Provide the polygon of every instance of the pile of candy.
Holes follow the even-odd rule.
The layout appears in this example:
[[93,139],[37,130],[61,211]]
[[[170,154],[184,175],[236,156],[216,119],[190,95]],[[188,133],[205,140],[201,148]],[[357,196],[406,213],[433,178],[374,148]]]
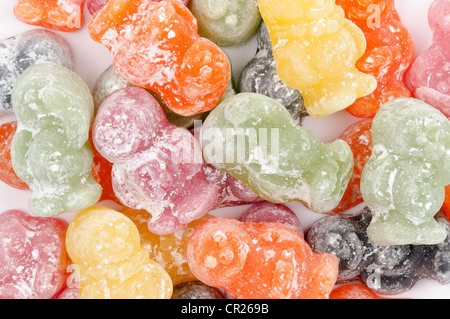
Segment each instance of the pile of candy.
[[[408,291],[421,279],[450,285],[450,0],[434,0],[429,9],[429,23],[434,35],[432,47],[415,59],[414,41],[395,9],[394,0],[189,0],[19,0],[11,13],[22,22],[39,27],[0,41],[0,116],[12,115],[15,119],[0,125],[0,182],[30,195],[27,212],[17,209],[0,212],[0,298],[19,299],[138,299],[389,299]],[[74,70],[75,58],[63,32],[76,32],[86,25],[90,38],[109,50],[112,64],[100,74],[92,90]],[[359,119],[335,140],[325,144],[303,124],[304,117],[322,118],[344,111]],[[223,49],[244,44],[256,37],[258,50],[235,80],[231,61]],[[288,207],[290,202],[299,202],[320,218],[306,229],[299,215]],[[214,216],[216,208],[248,206],[238,218]],[[69,223],[59,217],[65,213],[75,213]],[[109,201],[121,208],[115,209],[102,204]]]

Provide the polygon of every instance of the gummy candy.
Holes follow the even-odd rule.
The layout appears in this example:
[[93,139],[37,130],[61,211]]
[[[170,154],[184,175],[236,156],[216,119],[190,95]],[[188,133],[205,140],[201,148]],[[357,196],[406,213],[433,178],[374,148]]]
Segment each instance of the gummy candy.
[[15,17],[25,23],[32,25],[36,25],[51,29],[68,32],[72,32],[81,29],[84,22],[83,9],[85,0],[19,0],[14,8],[14,13]]
[[[108,0],[87,0],[86,5],[90,14],[93,15],[98,11],[105,5]],[[189,0],[178,0],[178,1],[186,6],[189,4]],[[162,0],[152,0],[158,2]]]
[[361,173],[372,152],[372,140],[371,136],[372,118],[368,118],[359,121],[351,125],[343,132],[339,138],[347,143],[350,147],[353,153],[354,161],[354,169],[346,190],[338,206],[329,213],[335,214],[343,212],[363,202],[363,200],[360,189]]
[[187,282],[197,280],[190,270],[187,261],[187,246],[191,235],[199,224],[213,216],[208,214],[198,219],[191,222],[183,228],[171,234],[163,235],[159,235],[149,231],[147,224],[151,217],[147,211],[143,210],[136,210],[126,207],[119,211],[131,219],[138,229],[140,236],[141,244],[149,253],[150,258],[162,266],[171,278],[174,286]]
[[443,208],[443,210],[447,215],[450,219],[450,185],[447,185],[445,189],[445,198]]
[[30,216],[25,212],[18,210],[10,210],[0,214],[0,248],[2,252],[0,256],[0,299],[51,299],[65,287],[67,275],[66,269],[69,264],[69,260],[65,246],[65,236],[67,228],[67,222],[54,218],[42,218]]
[[353,167],[353,156],[349,146],[342,139],[326,145],[321,143],[313,133],[303,127],[294,124],[291,116],[284,106],[267,96],[255,93],[241,93],[224,101],[209,114],[201,128],[201,138],[204,158],[208,163],[238,179],[256,194],[266,200],[279,203],[294,201],[304,201],[313,212],[328,212],[338,205],[347,186]]
[[159,2],[148,0],[110,0],[103,8],[94,15],[89,24],[89,34],[94,40],[103,44],[111,51],[114,66],[118,73],[129,82],[139,87],[147,88],[159,95],[173,112],[183,116],[189,116],[208,111],[215,107],[226,90],[230,74],[230,64],[226,55],[219,47],[209,40],[198,35],[195,19],[187,8],[175,0],[167,0]]
[[0,180],[8,185],[18,189],[25,190],[29,189],[26,183],[21,180],[16,174],[13,169],[11,161],[11,157],[10,153],[11,147],[11,143],[14,135],[17,128],[17,121],[12,122],[4,123],[0,126]]
[[329,299],[392,299],[390,298],[382,297],[378,295],[368,288],[360,284],[347,284],[334,289],[330,294]]
[[266,25],[262,22],[257,34],[257,51],[255,57],[248,62],[244,67],[239,78],[239,92],[252,92],[262,94],[272,98],[276,100],[287,108],[296,122],[300,124],[303,117],[308,115],[305,106],[303,98],[300,92],[287,86],[279,77],[277,73],[276,66],[269,35]]
[[190,268],[194,275],[201,281],[210,286],[224,289],[238,299],[279,299],[283,298],[294,299],[320,299],[327,298],[335,283],[338,273],[338,261],[336,257],[330,254],[315,254],[297,231],[290,227],[279,223],[245,223],[229,218],[217,217],[203,222],[194,232],[189,242],[187,255]]
[[49,62],[62,65],[70,69],[73,67],[73,59],[71,50],[69,45],[64,39],[54,32],[42,29],[34,29],[22,33],[4,40],[0,42],[0,115],[13,112],[11,102],[11,93],[15,82],[21,73],[30,66],[38,63]]
[[66,238],[67,251],[72,261],[79,267],[80,285],[79,299],[167,299],[171,297],[173,287],[170,277],[161,266],[149,258],[147,251],[140,244],[140,239],[138,230],[131,220],[124,215],[112,209],[101,207],[92,207],[81,211],[75,215],[68,228]]
[[30,187],[32,194],[29,204],[31,211],[37,215],[45,217],[52,216],[65,212],[74,211],[88,207],[97,202],[101,195],[101,187],[92,176],[93,154],[88,140],[90,128],[93,116],[93,103],[91,94],[86,84],[72,71],[62,66],[48,63],[34,65],[26,69],[17,80],[12,93],[12,102],[18,122],[18,127],[13,139],[11,147],[11,159],[15,173]]
[[75,300],[79,298],[79,289],[77,288],[66,288],[58,295],[57,295],[55,299],[60,299]]
[[405,73],[414,61],[414,42],[408,30],[402,23],[395,8],[394,0],[336,0],[336,4],[345,9],[346,17],[358,26],[364,33],[367,43],[366,53],[357,61],[356,66],[359,71],[372,75],[376,78],[378,85],[374,92],[358,99],[346,109],[352,115],[358,117],[368,117],[373,118],[380,107],[385,103],[395,98],[402,97],[411,97],[412,95],[405,82]]
[[429,24],[433,32],[433,42],[430,48],[415,59],[409,71],[408,83],[415,97],[424,101],[441,111],[447,118],[450,118],[450,66],[449,46],[450,26],[449,22],[450,16],[450,0],[435,0],[430,6],[428,14]]
[[205,178],[202,168],[201,145],[188,130],[174,126],[167,121],[161,107],[153,96],[144,89],[136,87],[128,87],[113,92],[102,104],[97,113],[92,130],[95,147],[104,158],[114,164],[112,170],[112,183],[115,194],[122,204],[130,208],[147,210],[152,217],[148,224],[150,230],[160,235],[172,233],[182,228],[188,223],[207,214],[216,203],[218,196],[218,189]]
[[214,207],[214,209],[226,207],[240,206],[262,201],[262,199],[246,186],[232,176],[221,171],[210,165],[205,163],[203,166],[203,170],[206,178],[209,182],[213,184],[219,189],[217,201]]
[[221,47],[229,47],[243,44],[250,40],[256,33],[262,19],[258,7],[258,0],[231,0],[225,1],[195,0],[191,0],[189,8],[197,21],[199,34],[204,37],[209,39]]
[[300,220],[294,212],[288,207],[285,205],[264,201],[257,203],[253,204],[247,209],[241,215],[238,220],[242,222],[248,222],[259,223],[268,222],[281,223],[291,227],[301,234],[302,238],[304,234],[302,226]]
[[205,285],[205,284],[199,281],[192,281],[181,284],[177,285],[174,288],[173,294],[171,299],[225,299],[219,289]]
[[363,169],[361,177],[361,193],[365,203],[371,208],[374,216],[371,224],[367,230],[370,239],[377,244],[382,245],[430,244],[437,244],[443,241],[447,235],[445,229],[432,218],[441,208],[444,201],[445,191],[445,186],[450,183],[450,122],[442,113],[420,100],[412,98],[397,98],[383,105],[377,113],[372,124],[372,130],[373,152]]
[[358,98],[371,94],[377,86],[377,81],[373,76],[359,71],[355,66],[359,58],[363,56],[367,46],[364,34],[356,25],[346,18],[344,11],[341,7],[336,5],[334,0],[310,0],[306,1],[288,0],[275,1],[271,0],[258,0],[259,8],[264,21],[268,27],[279,77],[290,87],[299,90],[304,98],[307,111],[312,117],[323,117],[346,108],[355,102]]
[[[433,279],[443,285],[450,283],[450,264],[448,260],[450,238],[448,237],[444,242],[437,245],[402,245],[380,246],[372,242],[367,235],[367,230],[372,218],[372,211],[367,207],[355,214],[342,214],[327,216],[315,222],[307,232],[306,239],[314,252],[319,253],[331,253],[339,258],[339,273],[336,284],[344,284],[358,280],[376,293],[391,295],[407,292],[421,279]],[[437,222],[450,233],[450,221],[440,212],[436,217]]]

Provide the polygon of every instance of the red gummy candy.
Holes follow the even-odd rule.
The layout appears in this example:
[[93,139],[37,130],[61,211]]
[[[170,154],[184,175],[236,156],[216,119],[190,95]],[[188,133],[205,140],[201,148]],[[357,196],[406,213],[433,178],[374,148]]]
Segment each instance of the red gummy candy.
[[382,297],[376,294],[371,290],[367,287],[360,284],[347,284],[334,289],[330,294],[329,299],[392,299],[388,298]]
[[189,266],[194,276],[207,285],[224,289],[233,296],[240,299],[298,299],[302,298],[319,299],[327,298],[333,288],[337,278],[339,263],[337,257],[331,254],[320,254],[314,253],[298,232],[289,226],[279,223],[249,223],[241,222],[231,218],[212,218],[202,223],[194,232],[189,242],[187,255]]
[[343,212],[363,202],[363,199],[360,190],[360,184],[362,171],[372,152],[372,143],[371,130],[373,119],[369,118],[355,123],[346,129],[339,138],[347,142],[351,149],[354,157],[354,168],[346,190],[338,206],[329,213],[331,214],[335,214]]
[[445,200],[443,206],[443,210],[450,220],[450,185],[447,185],[445,189]]
[[378,83],[376,90],[371,94],[359,99],[345,110],[357,117],[373,117],[381,106],[392,99],[400,97],[411,97],[412,93],[408,88],[405,81],[405,73],[414,61],[414,45],[413,40],[407,28],[403,25],[395,8],[394,0],[336,0],[336,4],[341,6],[344,10],[347,18],[356,24],[364,32],[367,42],[367,48],[365,53],[358,61],[356,65],[357,69],[365,73],[373,75]]
[[6,123],[0,125],[0,180],[12,187],[23,190],[27,190],[29,189],[28,185],[17,176],[13,169],[12,165],[10,151],[11,153],[11,145],[13,137],[17,127],[17,121]]
[[84,21],[83,12],[83,8],[85,0],[19,0],[14,8],[14,14],[16,18],[27,24],[36,25],[51,29],[69,32],[79,30],[83,25]]
[[0,266],[0,299],[51,299],[66,287],[66,279],[68,275],[66,270],[69,264],[69,258],[66,252],[65,243],[65,236],[68,225],[62,220],[55,218],[33,217],[20,210],[11,210],[0,214]]
[[196,19],[184,5],[175,0],[168,0],[157,2],[150,0],[109,0],[103,8],[94,15],[89,24],[89,34],[96,41],[106,46],[111,52],[114,66],[117,72],[126,80],[136,86],[146,88],[158,94],[172,111],[183,116],[189,116],[211,110],[215,107],[227,88],[230,74],[230,65],[227,57],[221,49],[208,39],[200,37],[197,31]]

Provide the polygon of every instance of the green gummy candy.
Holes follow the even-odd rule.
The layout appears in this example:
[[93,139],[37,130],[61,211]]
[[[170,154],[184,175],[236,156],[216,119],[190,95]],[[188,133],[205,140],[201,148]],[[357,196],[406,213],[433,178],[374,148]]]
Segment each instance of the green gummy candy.
[[18,126],[11,145],[11,159],[14,170],[19,177],[27,183],[32,192],[29,206],[32,212],[43,217],[54,216],[64,212],[86,208],[97,202],[101,195],[102,189],[92,176],[93,154],[89,141],[89,131],[93,120],[94,108],[93,98],[89,89],[83,81],[72,71],[60,65],[46,63],[33,65],[25,70],[16,82],[12,92],[12,104],[17,118]]
[[450,122],[443,114],[423,101],[412,98],[398,98],[383,105],[377,113],[373,121],[372,128],[373,152],[363,170],[361,178],[361,191],[364,201],[373,213],[373,218],[367,230],[369,238],[376,244],[386,246],[395,245],[418,244],[431,245],[443,242],[447,236],[446,230],[435,221],[434,217],[439,211],[444,201],[446,185],[450,184]]
[[245,43],[255,35],[262,20],[258,7],[258,0],[191,0],[189,6],[190,10],[197,20],[199,34],[204,37],[209,39],[218,45],[224,47],[229,47]]
[[348,144],[341,140],[337,140],[329,144],[324,144],[308,129],[295,125],[290,114],[283,105],[267,96],[255,93],[240,93],[222,102],[207,117],[202,127],[200,136],[205,160],[216,168],[228,173],[242,182],[261,197],[271,202],[284,203],[292,201],[304,202],[313,212],[324,213],[335,208],[339,203],[347,186],[354,164],[352,152]]

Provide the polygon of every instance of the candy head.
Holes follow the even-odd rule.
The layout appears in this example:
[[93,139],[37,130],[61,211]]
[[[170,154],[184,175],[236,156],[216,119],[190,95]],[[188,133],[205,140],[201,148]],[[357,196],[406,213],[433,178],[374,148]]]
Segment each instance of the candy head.
[[450,31],[450,0],[435,0],[431,5],[429,9],[429,20],[430,26],[435,34],[441,35],[443,33],[448,35]]

